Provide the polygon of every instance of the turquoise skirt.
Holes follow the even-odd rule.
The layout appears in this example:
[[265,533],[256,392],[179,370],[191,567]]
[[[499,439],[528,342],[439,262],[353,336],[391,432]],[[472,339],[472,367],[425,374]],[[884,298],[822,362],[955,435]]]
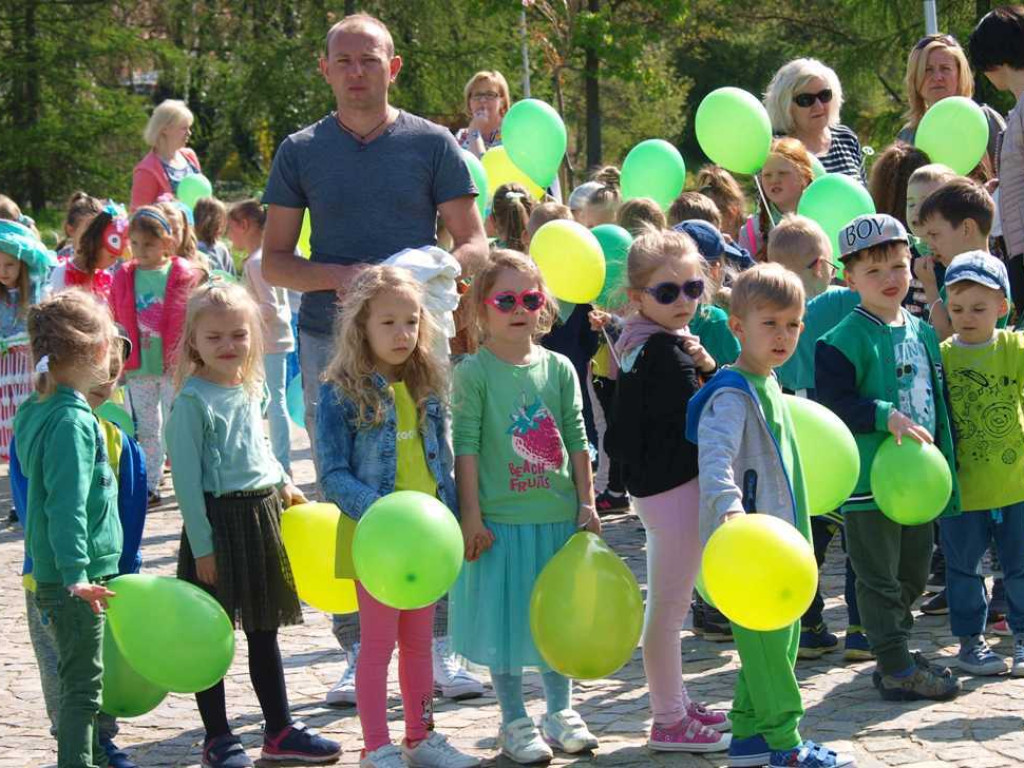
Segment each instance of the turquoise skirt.
[[578,529],[574,521],[543,524],[510,524],[486,523],[495,536],[494,545],[476,561],[466,562],[458,579],[449,594],[449,627],[454,649],[473,663],[489,667],[493,673],[520,674],[524,666],[548,670],[534,644],[530,629],[529,606],[534,582],[547,563]]

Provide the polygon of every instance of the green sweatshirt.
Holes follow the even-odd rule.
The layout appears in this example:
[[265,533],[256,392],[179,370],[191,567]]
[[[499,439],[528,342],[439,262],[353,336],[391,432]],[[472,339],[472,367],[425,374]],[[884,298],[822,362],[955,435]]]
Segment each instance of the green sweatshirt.
[[83,395],[67,387],[59,387],[56,393],[42,401],[36,393],[20,406],[14,419],[14,433],[23,470],[28,480],[26,538],[28,553],[34,561],[33,574],[38,584],[61,583],[68,586],[117,574],[123,538],[117,507],[117,484],[107,457],[106,440]]

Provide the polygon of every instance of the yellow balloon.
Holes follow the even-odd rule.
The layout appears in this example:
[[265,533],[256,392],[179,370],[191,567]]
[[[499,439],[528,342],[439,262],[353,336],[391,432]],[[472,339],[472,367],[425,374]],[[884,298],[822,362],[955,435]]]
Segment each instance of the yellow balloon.
[[508,156],[504,147],[498,146],[486,151],[481,159],[488,181],[488,189],[491,195],[503,184],[514,182],[522,185],[536,200],[540,200],[544,193],[543,189],[538,185],[523,171],[516,166]]
[[311,256],[311,246],[310,242],[311,232],[311,222],[309,209],[305,209],[304,212],[297,246],[302,256],[308,260]]
[[577,304],[593,302],[599,295],[605,283],[605,260],[600,243],[590,230],[575,221],[555,220],[543,225],[532,237],[530,243],[530,254],[538,266],[549,289],[559,299]]
[[[351,541],[356,523],[344,514],[333,504],[321,503],[308,503],[291,507],[282,513],[281,532],[299,597],[311,606],[332,614],[356,613],[358,606],[353,578],[339,578],[337,574],[354,573],[351,562]],[[343,546],[347,536],[348,548]]]
[[781,629],[799,620],[810,605],[817,587],[818,571],[812,546],[795,527],[780,519],[766,514],[745,514],[718,527],[704,548],[702,571],[705,584],[715,606],[731,621],[742,627],[757,631],[771,631]]

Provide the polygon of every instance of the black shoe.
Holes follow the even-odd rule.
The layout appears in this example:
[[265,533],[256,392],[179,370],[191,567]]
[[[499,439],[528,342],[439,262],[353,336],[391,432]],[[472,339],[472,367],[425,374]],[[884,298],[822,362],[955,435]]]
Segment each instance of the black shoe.
[[15,507],[11,507],[9,511],[8,518],[7,517],[8,523],[13,524],[18,522],[18,518]]
[[607,489],[596,496],[595,500],[596,510],[599,516],[604,516],[610,514],[618,514],[628,512],[631,506],[630,497],[627,493],[617,494]]
[[703,638],[711,642],[720,643],[733,642],[733,635],[731,625],[726,617],[719,611],[707,604],[704,610],[704,629]]
[[159,506],[162,502],[162,498],[161,494],[157,491],[152,491],[148,493],[148,507]]
[[928,592],[936,593],[944,591],[946,584],[946,579],[945,568],[943,564],[942,569],[934,570],[928,577],[925,589]]
[[698,595],[691,603],[692,630],[694,634],[700,636],[704,634],[705,628],[705,605],[703,601]]
[[923,614],[935,616],[949,614],[949,609],[945,589],[926,601],[921,605],[920,609]]

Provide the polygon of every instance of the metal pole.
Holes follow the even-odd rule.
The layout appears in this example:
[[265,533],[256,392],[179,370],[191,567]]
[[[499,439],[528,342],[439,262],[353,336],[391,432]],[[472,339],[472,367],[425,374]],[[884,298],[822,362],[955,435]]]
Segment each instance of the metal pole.
[[924,0],[923,6],[925,21],[925,35],[939,34],[936,1],[937,0]]
[[530,69],[528,43],[526,11],[525,3],[521,11],[520,22],[521,44],[522,63],[523,69],[522,77],[523,95],[524,98],[530,98],[531,94],[530,79]]

